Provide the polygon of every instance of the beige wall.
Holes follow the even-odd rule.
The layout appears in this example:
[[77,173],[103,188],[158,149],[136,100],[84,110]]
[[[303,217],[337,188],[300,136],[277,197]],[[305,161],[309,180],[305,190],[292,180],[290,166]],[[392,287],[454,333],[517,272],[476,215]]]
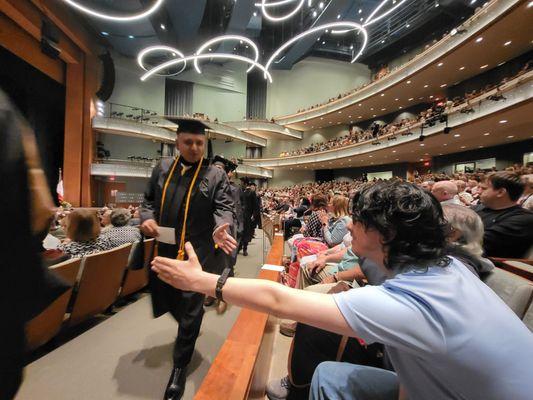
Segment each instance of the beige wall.
[[344,62],[311,57],[297,63],[291,70],[272,70],[273,83],[269,83],[267,89],[267,106],[266,113],[269,118],[289,114],[314,104],[325,102],[330,98],[358,87],[370,80],[370,70],[363,64]]
[[115,103],[148,109],[163,114],[164,110],[165,92],[165,78],[154,76],[142,83],[139,79],[143,72],[133,59],[129,59],[113,53],[113,58],[115,65],[115,86],[111,97],[108,102]]
[[315,180],[315,174],[314,170],[292,170],[288,169],[275,169],[273,173],[273,177],[268,183],[268,187],[281,187],[292,186],[296,184],[302,184],[316,181]]

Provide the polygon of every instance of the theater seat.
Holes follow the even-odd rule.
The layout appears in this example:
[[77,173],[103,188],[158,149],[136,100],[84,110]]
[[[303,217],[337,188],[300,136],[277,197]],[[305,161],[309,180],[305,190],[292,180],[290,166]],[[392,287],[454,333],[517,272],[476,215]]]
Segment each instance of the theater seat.
[[125,270],[127,265],[131,247],[131,244],[126,244],[111,250],[86,256],[83,263],[81,276],[79,280],[77,293],[73,304],[69,322],[70,326],[76,324],[105,311],[114,303],[118,296]]
[[[134,293],[144,288],[148,283],[148,273],[149,263],[151,260],[153,247],[154,245],[155,239],[152,238],[144,241],[144,268],[136,270],[127,269],[125,278],[120,295],[121,298],[125,297]],[[135,242],[132,247],[130,254],[133,254],[134,248],[139,245],[139,242]]]
[[[69,301],[72,294],[72,288],[64,293],[51,304],[42,312],[26,324],[27,349],[31,350],[35,349],[51,340],[59,331],[63,323]],[[64,261],[49,268],[51,272],[56,274],[69,284],[74,285],[81,265],[81,259],[77,258]]]
[[527,308],[531,301],[533,294],[533,284],[526,279],[514,274],[496,267],[485,280],[485,283],[500,296],[505,303],[522,319],[524,317]]

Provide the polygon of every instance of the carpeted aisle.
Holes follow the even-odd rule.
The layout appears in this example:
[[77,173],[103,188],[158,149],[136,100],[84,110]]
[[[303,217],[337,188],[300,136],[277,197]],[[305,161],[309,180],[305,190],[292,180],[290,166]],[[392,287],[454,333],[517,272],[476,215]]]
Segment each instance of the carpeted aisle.
[[[15,400],[96,400],[119,399],[162,399],[171,368],[171,352],[177,329],[175,321],[168,315],[153,320],[151,313],[150,296],[145,296],[132,304],[127,306],[115,315],[27,366],[24,382]],[[188,371],[189,375],[184,399],[192,399],[241,309],[229,306],[225,314],[218,316],[214,307],[207,308],[194,356]],[[249,245],[249,257],[239,256],[236,268],[238,277],[256,277],[263,261],[262,250],[263,246],[262,231],[256,230],[257,238]]]

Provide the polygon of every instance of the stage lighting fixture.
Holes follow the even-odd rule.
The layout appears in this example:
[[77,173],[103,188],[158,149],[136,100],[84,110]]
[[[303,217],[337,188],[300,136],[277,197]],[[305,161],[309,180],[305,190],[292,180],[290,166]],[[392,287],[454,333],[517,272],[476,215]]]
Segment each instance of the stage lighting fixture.
[[81,5],[78,1],[72,0],[62,0],[66,3],[72,7],[84,13],[100,19],[108,20],[118,22],[128,22],[137,20],[148,16],[155,12],[163,3],[166,0],[155,0],[152,6],[145,10],[137,14],[127,15],[122,16],[116,15],[107,14],[100,12],[94,10],[94,9]]
[[390,14],[403,4],[406,0],[401,0],[391,8],[382,14],[375,18],[373,18],[375,14],[379,12],[390,0],[383,0],[372,12],[367,18],[363,25],[365,27],[370,25],[382,19]]
[[[177,49],[169,46],[161,46],[157,45],[155,46],[151,46],[144,49],[138,54],[137,59],[138,64],[144,71],[148,71],[148,68],[144,65],[143,60],[146,55],[152,52],[161,51],[166,51],[171,52],[173,56],[177,55],[182,58],[184,57],[184,54]],[[159,76],[172,76],[177,75],[185,70],[186,66],[186,62],[183,62],[182,68],[178,72],[170,74],[156,74]]]
[[[203,44],[196,50],[195,54],[198,55],[202,53],[206,48],[213,44],[228,40],[239,40],[240,43],[246,42],[250,46],[251,46],[255,53],[254,60],[257,64],[259,57],[259,50],[257,46],[253,41],[246,37],[237,35],[222,35],[224,36],[219,36],[209,40]],[[193,61],[195,69],[198,73],[202,73],[201,72],[197,59]],[[254,67],[254,65],[251,65],[246,72],[250,72]]]
[[[274,52],[265,65],[265,69],[268,70],[273,62],[280,53],[295,42],[299,41],[303,37],[310,35],[314,33],[323,31],[330,28],[337,27],[345,27],[353,29],[357,29],[359,32],[363,33],[363,43],[359,51],[351,61],[351,63],[355,62],[359,57],[363,51],[366,47],[368,39],[368,34],[365,28],[359,24],[353,22],[345,21],[337,22],[324,24],[307,30],[292,38],[283,44]],[[332,30],[332,34],[342,33],[345,31],[336,31]]]
[[237,55],[221,53],[219,54],[209,54],[193,55],[174,60],[168,61],[158,66],[153,68],[143,75],[141,76],[140,80],[144,81],[153,75],[160,71],[170,67],[179,63],[193,60],[198,59],[208,59],[212,58],[225,59],[225,58],[245,62],[255,66],[261,70],[269,81],[271,84],[272,80],[272,76],[265,67],[257,63],[249,58]]
[[[306,0],[282,0],[270,2],[267,3],[267,0],[263,0],[259,3],[255,3],[254,5],[261,8],[262,13],[264,17],[271,21],[277,22],[285,20],[290,18],[300,10],[304,4]],[[298,2],[295,7],[292,11],[282,16],[278,17],[272,16],[268,11],[268,7],[276,7],[292,3],[296,3],[294,2]]]

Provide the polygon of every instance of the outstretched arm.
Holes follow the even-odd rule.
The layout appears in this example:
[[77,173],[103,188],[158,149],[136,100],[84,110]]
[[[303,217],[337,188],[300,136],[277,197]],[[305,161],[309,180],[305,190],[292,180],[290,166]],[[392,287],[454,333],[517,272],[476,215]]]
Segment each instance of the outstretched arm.
[[[229,278],[223,289],[224,300],[229,303],[267,313],[283,318],[288,318],[343,335],[355,336],[355,332],[349,326],[336,305],[332,295],[311,292],[293,289],[273,282],[256,279]],[[162,257],[156,257],[152,263],[152,268],[163,281],[179,289],[203,293],[209,296],[215,296],[215,288],[219,275],[203,272],[191,244],[187,243],[185,248],[188,255],[188,261],[179,261]]]

